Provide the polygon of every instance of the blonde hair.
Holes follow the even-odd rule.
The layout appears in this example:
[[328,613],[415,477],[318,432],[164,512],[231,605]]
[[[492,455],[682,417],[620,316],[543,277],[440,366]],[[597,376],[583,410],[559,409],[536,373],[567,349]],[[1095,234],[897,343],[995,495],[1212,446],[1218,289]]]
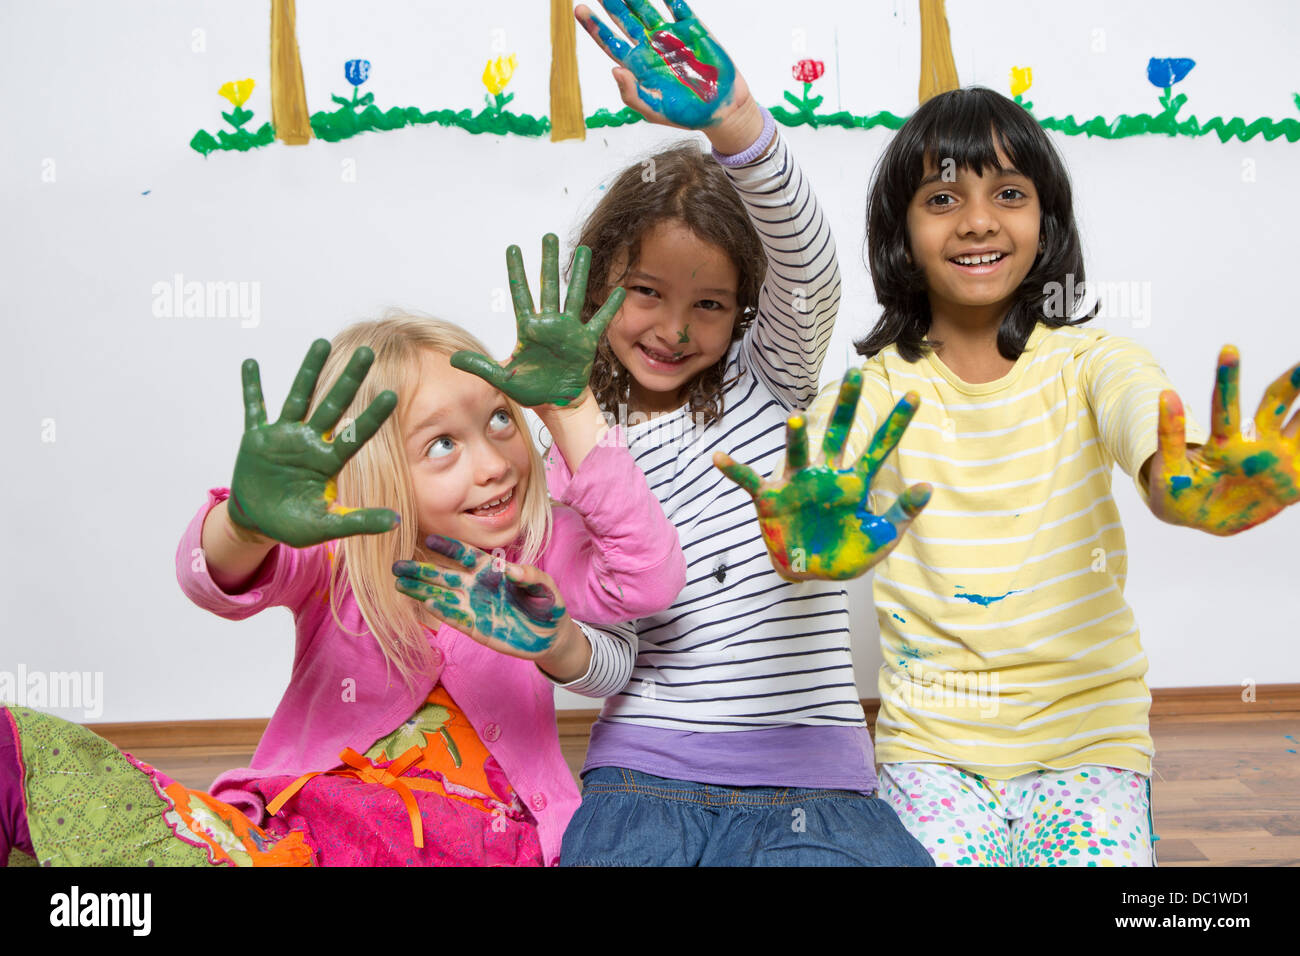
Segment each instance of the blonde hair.
[[[363,618],[390,666],[396,666],[409,687],[417,674],[428,669],[431,655],[424,634],[426,626],[436,629],[440,623],[423,606],[395,589],[391,565],[398,560],[433,561],[416,520],[418,510],[405,447],[403,416],[419,375],[421,352],[430,351],[445,355],[464,349],[490,355],[480,340],[456,325],[433,318],[390,312],[381,320],[356,323],[337,334],[317,382],[307,420],[323,400],[359,346],[370,347],[375,361],[340,421],[355,420],[383,390],[392,390],[399,398],[397,409],[345,465],[337,477],[338,503],[352,507],[391,508],[405,519],[391,533],[354,535],[329,542],[331,561],[329,588],[331,608],[336,623],[342,627],[338,609],[346,590],[350,587]],[[521,533],[511,560],[532,564],[546,545],[551,529],[551,507],[542,459],[532,440],[520,406],[505,395],[500,396],[529,450],[529,483],[521,509]]]

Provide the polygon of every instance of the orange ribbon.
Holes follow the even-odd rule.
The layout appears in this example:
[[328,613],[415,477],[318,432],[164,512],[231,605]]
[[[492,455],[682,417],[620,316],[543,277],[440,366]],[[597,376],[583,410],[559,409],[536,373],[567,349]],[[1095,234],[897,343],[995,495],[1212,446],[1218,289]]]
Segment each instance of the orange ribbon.
[[423,757],[420,747],[412,747],[384,768],[374,766],[369,760],[351,748],[345,748],[340,754],[340,760],[353,769],[310,772],[298,778],[267,805],[267,812],[273,816],[311,779],[323,773],[327,775],[352,776],[364,782],[378,784],[392,789],[401,797],[407,808],[412,828],[414,844],[417,848],[424,848],[422,822],[418,807],[411,789],[398,778]]

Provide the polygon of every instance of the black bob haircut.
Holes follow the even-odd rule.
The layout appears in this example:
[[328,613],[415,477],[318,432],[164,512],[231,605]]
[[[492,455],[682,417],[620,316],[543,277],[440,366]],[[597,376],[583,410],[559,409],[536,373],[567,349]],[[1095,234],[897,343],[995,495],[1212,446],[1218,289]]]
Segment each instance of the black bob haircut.
[[[1040,125],[1019,104],[987,88],[974,87],[941,93],[927,101],[904,124],[879,160],[868,195],[867,222],[867,263],[883,314],[873,329],[855,344],[858,353],[869,358],[895,342],[902,358],[915,363],[929,346],[925,340],[932,321],[924,271],[908,261],[907,213],[911,202],[926,174],[927,158],[933,169],[950,158],[958,168],[979,171],[1001,168],[996,149],[999,145],[1012,166],[1032,180],[1040,198],[1042,250],[1022,283],[997,333],[999,354],[1012,361],[1018,358],[1038,321],[1052,327],[1081,324],[1096,315],[1096,307],[1077,319],[1071,319],[1083,297],[1085,277],[1081,246],[1072,205],[1072,189],[1064,162]],[[1063,298],[1073,292],[1072,302]]]

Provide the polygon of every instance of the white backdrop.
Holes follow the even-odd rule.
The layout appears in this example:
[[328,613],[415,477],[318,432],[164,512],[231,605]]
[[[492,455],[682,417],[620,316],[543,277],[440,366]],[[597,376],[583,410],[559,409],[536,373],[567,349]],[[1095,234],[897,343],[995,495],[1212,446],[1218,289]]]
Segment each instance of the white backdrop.
[[[502,250],[517,241],[535,276],[543,232],[567,239],[613,173],[679,132],[643,126],[592,132],[583,144],[474,134],[433,126],[202,157],[187,146],[196,130],[221,128],[219,85],[253,76],[250,130],[269,119],[269,2],[11,2],[0,7],[0,47],[9,80],[0,162],[0,273],[4,291],[5,545],[0,552],[0,672],[102,672],[98,713],[60,709],[66,717],[115,721],[269,716],[289,674],[293,636],[289,612],[278,610],[230,624],[190,606],[175,584],[173,557],[179,536],[209,487],[228,482],[242,426],[238,365],[248,355],[260,360],[269,409],[277,410],[309,341],[397,305],[464,323],[503,355],[513,342],[513,317],[491,307],[506,285]],[[1300,144],[1145,136],[1111,141],[1053,135],[1072,169],[1090,279],[1149,284],[1151,318],[1103,323],[1151,347],[1199,418],[1206,421],[1217,349],[1228,340],[1240,346],[1247,415],[1269,381],[1300,356],[1300,309],[1288,286],[1295,274]],[[1294,118],[1300,9],[1285,0],[1234,4],[1230,20],[1219,2],[1005,4],[1002,0],[948,0],[952,45],[961,80],[1007,92],[1011,66],[1033,67],[1032,101],[1039,116],[1159,112],[1145,69],[1149,56],[1193,57],[1199,64],[1176,89],[1190,98],[1181,115]],[[1154,687],[1300,681],[1300,612],[1294,573],[1300,509],[1235,539],[1222,540],[1157,523],[1118,472],[1115,483],[1131,550],[1128,595],[1141,624]],[[374,64],[367,86],[381,107],[481,108],[483,63],[500,52],[518,54],[511,111],[548,113],[548,3],[538,0],[483,3],[302,1],[297,27],[310,109],[332,109],[329,94],[350,95],[342,62],[364,57]],[[823,58],[825,108],[906,114],[915,108],[920,46],[916,0],[698,1],[696,9],[728,48],[763,104],[779,102],[796,58]],[[868,175],[890,132],[783,129],[828,211],[839,245],[846,295],[822,382],[837,379],[878,311],[861,258]],[[157,318],[152,288],[181,274],[185,281],[254,283],[260,297],[258,318]],[[852,586],[860,693],[873,697],[880,657],[867,580]],[[603,54],[578,34],[585,111],[621,107]],[[560,708],[593,707],[595,702],[562,693]]]

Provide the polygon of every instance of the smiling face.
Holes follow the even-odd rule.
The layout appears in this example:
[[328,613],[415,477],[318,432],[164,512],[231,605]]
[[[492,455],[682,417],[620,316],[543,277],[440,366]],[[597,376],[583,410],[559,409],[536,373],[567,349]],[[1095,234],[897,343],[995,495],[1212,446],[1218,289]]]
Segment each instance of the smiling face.
[[1030,178],[1015,170],[1000,148],[997,153],[1000,169],[986,168],[981,174],[966,168],[952,170],[956,181],[944,181],[942,169],[927,161],[926,176],[910,203],[907,216],[910,253],[914,262],[924,271],[932,314],[938,320],[970,325],[990,325],[995,329],[1013,302],[1018,289],[1032,267],[1039,252],[1041,212],[1037,192]]
[[622,285],[627,292],[624,304],[606,332],[609,345],[631,377],[631,410],[651,412],[674,410],[682,404],[691,382],[723,357],[728,350],[738,310],[739,270],[720,247],[701,239],[679,220],[665,220],[648,230],[642,238],[639,259],[624,276],[625,261],[615,261],[609,280],[611,286]]
[[422,537],[431,533],[446,535],[488,551],[512,545],[521,533],[521,515],[530,477],[529,437],[514,423],[504,396],[479,377],[453,368],[446,355],[426,350],[421,353],[418,383],[402,410],[403,445],[411,471]]

